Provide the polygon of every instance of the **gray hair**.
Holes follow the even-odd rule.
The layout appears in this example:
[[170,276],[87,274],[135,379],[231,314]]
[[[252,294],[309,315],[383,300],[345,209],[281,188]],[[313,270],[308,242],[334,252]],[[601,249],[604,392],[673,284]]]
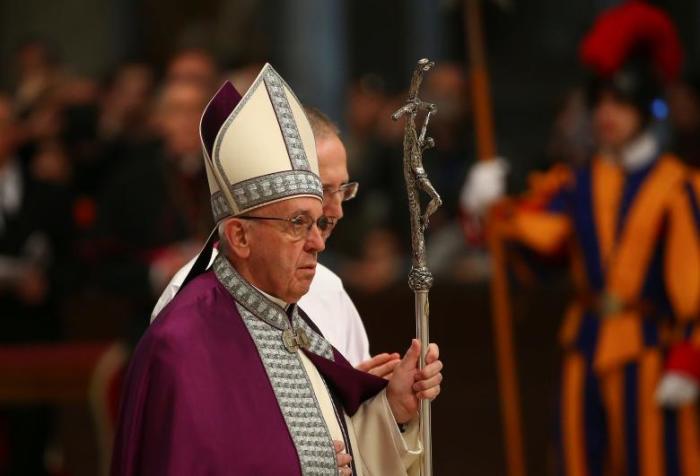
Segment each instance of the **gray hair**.
[[218,249],[220,254],[228,258],[230,255],[231,250],[225,232],[225,226],[232,217],[227,217],[219,221],[217,225],[217,231],[219,239],[219,244]]
[[340,136],[340,130],[336,124],[325,114],[316,108],[309,106],[305,106],[304,109],[310,124],[315,139],[325,138],[331,135]]

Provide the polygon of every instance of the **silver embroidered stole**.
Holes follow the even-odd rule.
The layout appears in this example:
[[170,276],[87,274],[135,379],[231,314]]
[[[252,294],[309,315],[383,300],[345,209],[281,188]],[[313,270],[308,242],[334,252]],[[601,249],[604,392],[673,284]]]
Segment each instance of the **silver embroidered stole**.
[[313,330],[299,315],[295,307],[292,317],[292,325],[282,308],[269,300],[240,276],[225,257],[220,255],[214,260],[213,268],[218,279],[237,301],[237,308],[255,343],[298,454],[303,475],[337,475],[338,471],[331,437],[309,379],[297,351],[289,352],[282,339],[285,331],[303,332],[308,338],[308,350],[320,356],[333,360],[333,352],[330,344]]

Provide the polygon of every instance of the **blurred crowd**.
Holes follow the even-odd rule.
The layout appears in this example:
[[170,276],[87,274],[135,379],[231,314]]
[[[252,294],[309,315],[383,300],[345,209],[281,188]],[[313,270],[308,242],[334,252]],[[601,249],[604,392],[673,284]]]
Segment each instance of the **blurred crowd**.
[[[48,43],[32,39],[16,50],[14,86],[0,93],[0,272],[1,312],[8,324],[1,336],[5,342],[66,338],[139,337],[154,301],[176,270],[195,255],[212,226],[198,132],[199,117],[208,99],[224,79],[230,79],[241,92],[249,88],[261,64],[245,64],[224,71],[210,53],[202,49],[183,49],[174,54],[161,71],[145,62],[123,62],[105,79],[72,75],[70,66],[61,63]],[[379,76],[368,74],[354,80],[347,91],[346,116],[339,119],[348,151],[351,178],[360,182],[359,197],[347,204],[345,217],[322,259],[336,269],[349,287],[373,294],[404,280],[408,268],[409,224],[402,172],[403,123],[391,121],[391,114],[404,103],[406,91],[388,91]],[[428,129],[438,147],[425,153],[425,166],[444,203],[429,227],[428,256],[432,271],[443,280],[466,282],[483,281],[489,274],[488,258],[479,245],[465,240],[460,208],[460,191],[473,158],[474,143],[469,84],[462,64],[442,63],[426,77],[421,95],[439,108]],[[693,78],[673,86],[655,113],[660,133],[689,164],[700,165],[700,80]],[[574,89],[561,99],[548,144],[542,144],[542,167],[558,162],[582,164],[593,151],[589,115],[582,90]]]
[[7,341],[77,337],[125,337],[142,325],[153,296],[181,264],[191,257],[211,226],[199,148],[198,119],[220,74],[212,58],[202,51],[185,51],[175,57],[169,65],[159,86],[152,66],[139,63],[124,63],[103,81],[71,75],[69,69],[56,60],[48,44],[33,40],[18,49],[16,57],[16,86],[0,98],[2,125],[0,152],[2,167],[2,264],[3,288],[2,313],[11,324],[2,337]]
[[[67,338],[139,337],[154,301],[174,273],[196,253],[212,227],[198,131],[200,115],[210,96],[228,78],[243,92],[249,87],[261,65],[253,63],[222,71],[213,56],[203,49],[184,49],[175,53],[161,71],[144,62],[124,62],[105,78],[82,77],[71,73],[70,65],[61,64],[48,43],[33,39],[16,50],[14,87],[0,93],[0,249],[1,314],[11,323],[1,335],[6,342]],[[342,135],[349,149],[351,178],[360,182],[360,194],[348,207],[342,230],[323,258],[336,268],[350,286],[374,293],[405,279],[408,263],[409,225],[402,171],[403,123],[391,121],[391,114],[403,104],[405,93],[388,92],[378,76],[366,75],[353,82],[347,94],[347,116],[338,120],[347,126]],[[422,93],[439,107],[429,130],[439,147],[425,159],[429,174],[446,203],[430,223],[435,245],[429,252],[437,274],[458,277],[466,275],[455,255],[467,257],[459,225],[459,192],[470,161],[471,147],[468,90],[465,72],[458,65],[444,64],[428,76]]]

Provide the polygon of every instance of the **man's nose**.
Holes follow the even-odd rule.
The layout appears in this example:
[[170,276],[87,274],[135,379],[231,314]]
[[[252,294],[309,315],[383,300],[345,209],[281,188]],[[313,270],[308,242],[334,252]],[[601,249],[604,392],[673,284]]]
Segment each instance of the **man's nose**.
[[328,196],[324,197],[323,208],[323,212],[325,216],[332,217],[340,220],[343,216],[342,197],[341,193],[335,193]]
[[311,228],[308,234],[305,244],[305,251],[312,252],[322,252],[325,248],[325,241],[319,228],[317,224],[314,224]]

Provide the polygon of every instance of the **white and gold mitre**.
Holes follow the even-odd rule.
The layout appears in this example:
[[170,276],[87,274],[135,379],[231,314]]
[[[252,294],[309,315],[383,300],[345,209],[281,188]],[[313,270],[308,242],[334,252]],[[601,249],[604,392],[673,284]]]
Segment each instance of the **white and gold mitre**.
[[319,173],[313,133],[303,108],[292,90],[270,65],[266,64],[245,95],[241,96],[228,80],[213,97],[203,112],[200,124],[200,132],[214,218],[216,222],[228,216],[236,216],[261,206],[290,198],[308,196],[322,200],[323,194]]

